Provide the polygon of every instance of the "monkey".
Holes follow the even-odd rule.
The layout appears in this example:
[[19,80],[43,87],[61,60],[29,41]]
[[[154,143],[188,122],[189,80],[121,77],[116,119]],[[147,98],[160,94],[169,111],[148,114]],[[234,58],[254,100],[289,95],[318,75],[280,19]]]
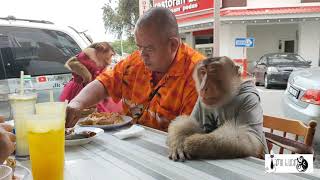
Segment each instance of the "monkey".
[[264,154],[267,153],[266,141],[262,129],[263,113],[259,95],[251,79],[243,80],[238,67],[230,58],[224,56],[220,57],[209,58],[199,62],[195,67],[193,74],[197,92],[199,95],[195,106],[190,116],[185,115],[177,117],[168,127],[168,135],[166,143],[169,148],[169,158],[176,161],[179,160],[183,161],[187,159],[223,159],[238,158],[252,156],[260,158],[264,158]]

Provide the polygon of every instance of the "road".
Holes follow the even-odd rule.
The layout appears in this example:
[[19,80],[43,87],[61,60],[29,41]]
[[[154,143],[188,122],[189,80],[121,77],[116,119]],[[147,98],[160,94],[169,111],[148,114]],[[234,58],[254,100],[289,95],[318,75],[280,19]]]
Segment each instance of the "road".
[[272,89],[266,89],[263,87],[257,87],[260,95],[262,107],[263,107],[264,114],[274,116],[281,117],[285,117],[283,111],[282,112],[281,102],[282,96],[285,90],[284,88]]
[[[260,95],[262,107],[265,115],[268,115],[280,117],[285,117],[281,105],[282,101],[282,97],[285,90],[285,88],[270,89],[266,89],[263,87],[260,86],[256,88],[258,89]],[[314,165],[315,168],[320,168],[320,143],[315,147],[316,151],[316,159]],[[316,133],[320,133],[320,132],[316,132]]]

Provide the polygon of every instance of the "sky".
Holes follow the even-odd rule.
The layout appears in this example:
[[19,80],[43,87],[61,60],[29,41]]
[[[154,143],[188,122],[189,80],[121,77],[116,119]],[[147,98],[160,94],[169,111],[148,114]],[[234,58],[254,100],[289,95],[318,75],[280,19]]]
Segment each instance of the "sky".
[[[71,26],[75,28],[79,31],[88,30],[87,34],[92,35],[91,36],[95,42],[100,41],[114,41],[116,37],[115,36],[105,32],[104,25],[102,18],[103,13],[102,8],[105,3],[110,0],[1,0],[0,13],[0,17],[6,17],[9,15],[15,16],[17,18],[22,18],[53,21],[56,24]],[[116,3],[116,0],[112,0],[114,7]]]

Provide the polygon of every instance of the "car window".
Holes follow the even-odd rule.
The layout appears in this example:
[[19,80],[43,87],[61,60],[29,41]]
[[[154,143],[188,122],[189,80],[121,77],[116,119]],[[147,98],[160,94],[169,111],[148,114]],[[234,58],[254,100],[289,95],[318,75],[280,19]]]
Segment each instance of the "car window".
[[266,64],[266,58],[267,57],[263,56],[258,63],[259,65],[263,64]]
[[0,29],[0,56],[3,68],[5,68],[4,76],[7,78],[18,78],[22,69],[25,73],[33,76],[38,75],[43,75],[67,73],[70,72],[63,66],[67,59],[75,55],[81,51],[81,49],[77,44],[70,36],[63,32],[52,30],[20,27],[2,26]]
[[297,55],[293,54],[278,54],[270,56],[268,58],[268,63],[271,64],[288,64],[292,63],[290,64],[301,63],[306,63],[306,61],[301,57]]

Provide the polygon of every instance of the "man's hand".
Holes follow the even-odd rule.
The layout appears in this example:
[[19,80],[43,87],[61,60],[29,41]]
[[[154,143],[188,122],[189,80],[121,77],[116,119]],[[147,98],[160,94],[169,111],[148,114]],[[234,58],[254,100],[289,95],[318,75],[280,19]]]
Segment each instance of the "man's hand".
[[8,156],[14,152],[15,148],[15,136],[12,132],[13,128],[11,125],[5,124],[3,122],[4,119],[0,118],[0,164],[1,164],[5,161]]
[[66,128],[70,128],[75,126],[75,125],[78,121],[80,117],[81,113],[81,111],[83,108],[80,103],[75,101],[71,101],[68,105],[67,107],[67,111]]

